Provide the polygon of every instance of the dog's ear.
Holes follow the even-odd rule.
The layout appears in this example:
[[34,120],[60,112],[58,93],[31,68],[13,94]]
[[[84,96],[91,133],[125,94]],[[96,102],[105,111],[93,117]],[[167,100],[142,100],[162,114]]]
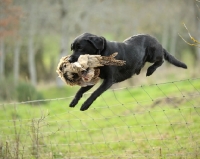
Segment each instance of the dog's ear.
[[73,42],[71,45],[71,52],[73,49]]
[[91,43],[92,43],[94,47],[98,50],[102,51],[104,48],[104,40],[106,40],[102,37],[94,36],[89,36],[87,40]]

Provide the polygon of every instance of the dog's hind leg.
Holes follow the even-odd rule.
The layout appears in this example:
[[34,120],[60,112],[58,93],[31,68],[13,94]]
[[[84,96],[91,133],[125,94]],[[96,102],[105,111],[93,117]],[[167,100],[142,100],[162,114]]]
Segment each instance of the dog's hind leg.
[[76,94],[74,98],[70,104],[69,106],[72,107],[74,107],[78,102],[84,93],[91,89],[93,86],[94,85],[91,86],[83,87],[82,86]]
[[151,66],[147,69],[146,77],[147,76],[153,75],[151,74],[159,67],[163,64],[164,60],[161,60],[156,62]]

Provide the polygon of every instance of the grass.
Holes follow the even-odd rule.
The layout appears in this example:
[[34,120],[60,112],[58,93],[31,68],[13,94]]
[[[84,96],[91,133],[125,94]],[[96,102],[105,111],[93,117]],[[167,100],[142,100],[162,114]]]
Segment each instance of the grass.
[[38,104],[31,103],[1,104],[0,109],[0,158],[188,158],[200,158],[199,147],[200,141],[199,136],[200,108],[199,110],[200,96],[200,79],[194,80],[188,80],[158,84],[130,87],[120,89],[108,90],[94,102],[90,109],[84,112],[79,111],[80,106],[90,94],[86,94],[81,100],[75,108],[69,108],[68,106],[74,94],[75,90],[70,87],[57,89],[51,88],[47,90],[43,89],[41,91],[45,98],[50,100],[41,102]]

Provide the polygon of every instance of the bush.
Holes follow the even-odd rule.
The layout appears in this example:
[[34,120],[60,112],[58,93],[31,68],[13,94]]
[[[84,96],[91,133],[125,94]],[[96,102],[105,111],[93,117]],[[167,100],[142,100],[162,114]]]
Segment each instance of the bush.
[[14,83],[11,77],[8,78],[4,79],[1,79],[0,82],[0,100],[9,101],[15,100],[15,95],[16,97]]
[[16,88],[17,99],[19,102],[26,101],[35,100],[44,99],[41,93],[36,90],[36,88],[29,83],[25,82],[21,82]]
[[0,101],[16,101],[16,100],[20,102],[25,101],[35,100],[44,99],[43,95],[39,92],[38,92],[34,86],[27,82],[20,82],[16,87],[14,84],[13,78],[11,77],[7,77],[9,78],[1,79],[0,82]]

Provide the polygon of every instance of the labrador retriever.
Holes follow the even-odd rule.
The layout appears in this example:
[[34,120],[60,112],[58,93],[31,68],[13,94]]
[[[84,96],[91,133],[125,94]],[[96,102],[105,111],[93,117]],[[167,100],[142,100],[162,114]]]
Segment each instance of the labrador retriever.
[[[153,37],[149,35],[143,35],[141,34],[133,36],[127,39],[122,42],[108,41],[104,37],[98,36],[88,33],[84,33],[79,36],[75,38],[74,42],[71,45],[71,49],[73,52],[69,60],[70,62],[74,62],[78,60],[79,56],[85,54],[97,55],[108,56],[114,53],[114,52],[118,52],[116,59],[126,61],[126,65],[122,66],[107,66],[99,67],[100,71],[99,77],[104,80],[102,83],[91,95],[82,105],[80,110],[84,111],[88,109],[93,102],[105,91],[115,83],[123,81],[131,77],[135,74],[138,75],[146,62],[154,63],[147,70],[146,76],[150,76],[157,68],[163,64],[164,59],[175,66],[180,67],[187,69],[187,65],[179,61],[173,56],[167,52],[157,40]],[[70,104],[70,107],[74,107],[78,102],[84,93],[92,88],[94,86],[88,86],[86,87],[81,87],[76,94],[74,98]]]

